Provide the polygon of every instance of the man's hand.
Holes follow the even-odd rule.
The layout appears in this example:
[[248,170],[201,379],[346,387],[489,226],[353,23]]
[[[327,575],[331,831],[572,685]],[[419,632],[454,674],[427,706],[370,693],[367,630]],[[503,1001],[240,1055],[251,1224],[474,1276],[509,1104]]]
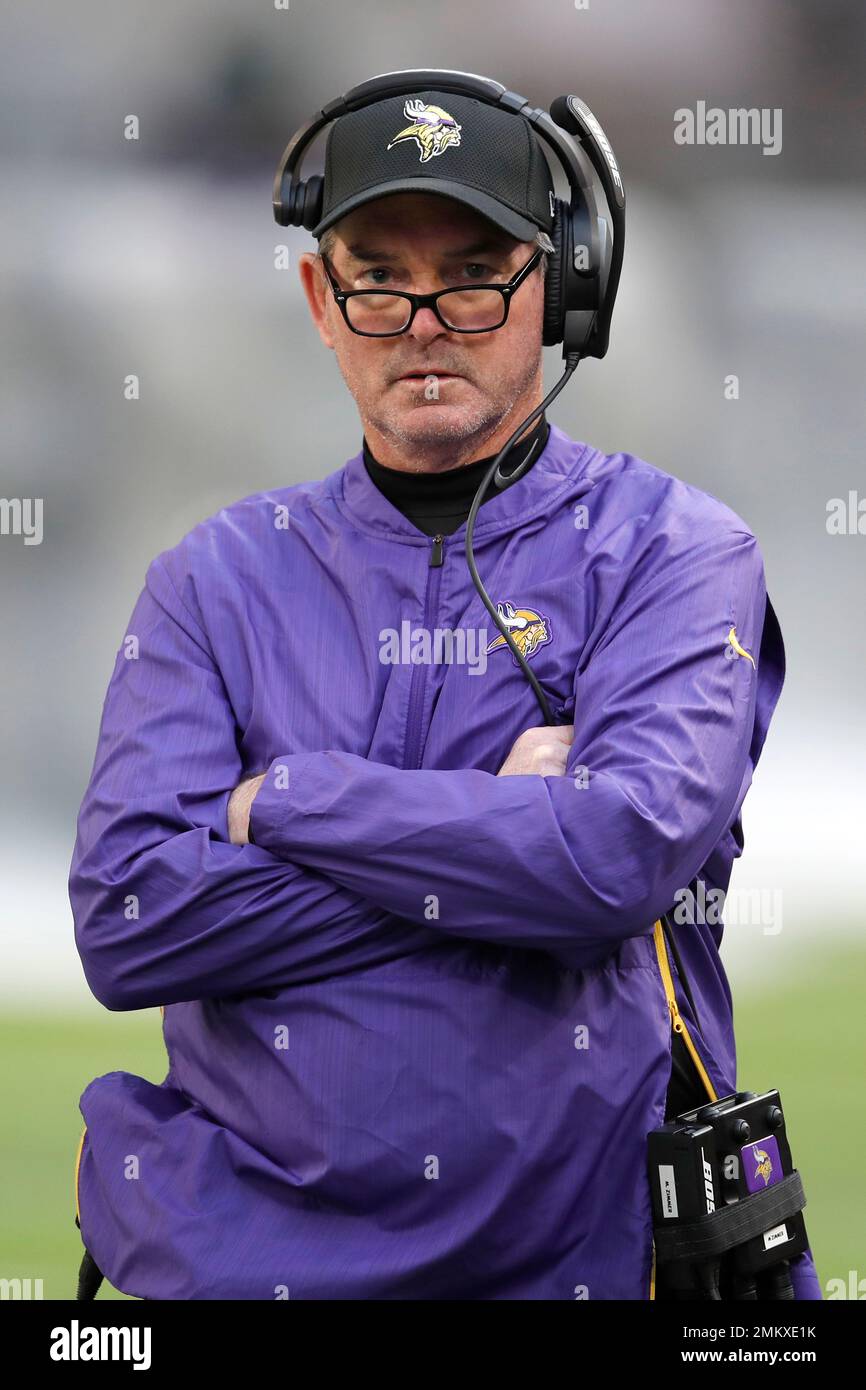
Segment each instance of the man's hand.
[[568,754],[574,735],[574,725],[550,726],[546,725],[532,726],[519,735],[497,776],[535,774],[543,776],[564,775]]
[[228,828],[230,842],[234,844],[248,844],[249,819],[252,802],[267,774],[263,773],[245,780],[234,789],[230,796],[227,809]]

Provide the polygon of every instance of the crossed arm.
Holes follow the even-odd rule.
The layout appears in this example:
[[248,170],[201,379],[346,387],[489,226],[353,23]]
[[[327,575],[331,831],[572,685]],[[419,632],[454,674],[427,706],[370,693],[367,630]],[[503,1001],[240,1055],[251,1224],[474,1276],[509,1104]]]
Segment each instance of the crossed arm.
[[[551,726],[533,726],[523,732],[515,742],[498,775],[531,775],[551,776],[564,774],[568,749],[573,739],[574,730],[573,725]],[[268,774],[247,777],[234,789],[229,798],[227,810],[229,837],[232,844],[250,844],[249,830],[250,814],[253,802]]]

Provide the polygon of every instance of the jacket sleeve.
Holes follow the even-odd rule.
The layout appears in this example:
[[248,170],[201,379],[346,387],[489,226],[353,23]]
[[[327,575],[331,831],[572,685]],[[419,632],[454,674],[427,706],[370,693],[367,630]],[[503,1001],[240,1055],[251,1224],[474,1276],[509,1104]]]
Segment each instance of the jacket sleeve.
[[396,913],[456,935],[548,951],[574,969],[599,961],[628,936],[644,934],[690,882],[735,817],[749,784],[758,677],[756,666],[767,604],[762,558],[754,536],[727,525],[663,546],[638,585],[626,589],[575,681],[575,735],[564,776],[496,776],[484,770],[402,770],[335,749],[275,757],[253,803],[251,818],[257,842],[310,867]]
[[203,630],[179,596],[159,556],[151,564],[116,661],[103,706],[94,767],[79,813],[69,884],[77,947],[91,991],[110,1010],[129,1010],[200,998],[235,995],[341,971],[394,951],[400,932],[385,913],[346,888],[256,846],[229,843],[227,819],[228,796],[243,776],[233,710]]

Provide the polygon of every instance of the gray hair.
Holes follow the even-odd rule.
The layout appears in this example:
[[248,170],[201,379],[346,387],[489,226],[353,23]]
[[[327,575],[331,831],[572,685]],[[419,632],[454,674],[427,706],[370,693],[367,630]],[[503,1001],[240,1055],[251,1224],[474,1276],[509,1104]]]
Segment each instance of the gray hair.
[[[548,259],[555,251],[554,245],[548,234],[540,229],[534,239],[534,245],[545,253],[540,263],[542,275],[546,274]],[[319,240],[317,254],[319,258],[332,255],[337,236],[336,229],[333,225],[323,231]]]
[[535,246],[543,250],[545,254],[542,258],[540,265],[541,265],[542,276],[546,275],[549,257],[555,253],[555,248],[551,239],[547,233],[540,229],[535,238]]

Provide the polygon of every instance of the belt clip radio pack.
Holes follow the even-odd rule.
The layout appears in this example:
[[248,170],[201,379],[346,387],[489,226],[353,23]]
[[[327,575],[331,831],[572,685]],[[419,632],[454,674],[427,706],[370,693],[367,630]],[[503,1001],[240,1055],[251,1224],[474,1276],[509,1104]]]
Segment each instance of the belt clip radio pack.
[[800,1173],[793,1168],[779,1092],[774,1089],[763,1093],[737,1092],[685,1112],[648,1134],[649,1173],[653,1207],[655,1251],[663,1297],[685,1300],[786,1300],[795,1298],[790,1276],[790,1261],[805,1250],[808,1244],[802,1210],[806,1200]]

